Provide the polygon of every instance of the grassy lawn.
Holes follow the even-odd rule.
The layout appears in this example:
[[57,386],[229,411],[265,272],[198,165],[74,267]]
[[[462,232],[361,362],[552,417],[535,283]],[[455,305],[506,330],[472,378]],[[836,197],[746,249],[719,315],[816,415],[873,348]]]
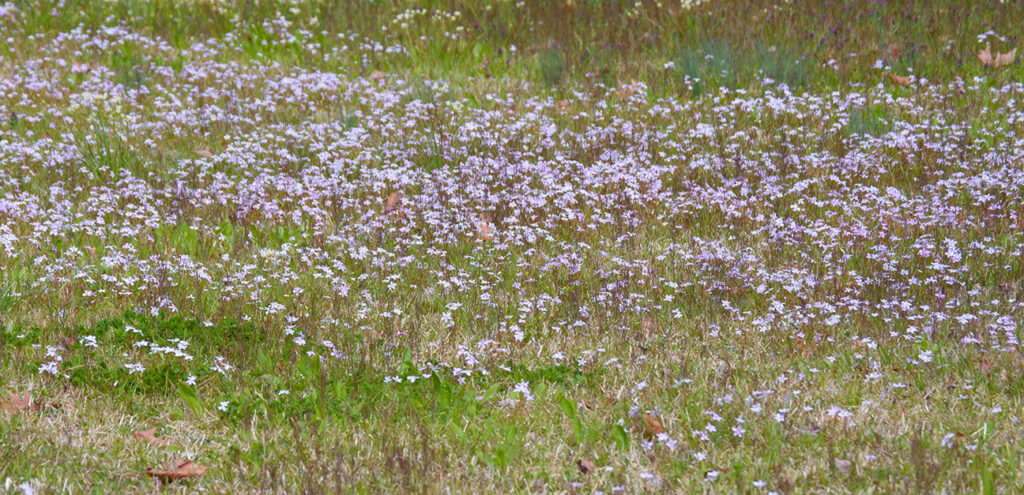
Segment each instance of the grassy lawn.
[[1024,362],[1019,340],[1024,329],[1024,66],[1015,60],[1024,6],[1017,2],[640,1],[356,2],[241,0],[27,0],[0,3],[0,482],[4,493],[214,492],[393,493],[1014,493],[1024,490]]

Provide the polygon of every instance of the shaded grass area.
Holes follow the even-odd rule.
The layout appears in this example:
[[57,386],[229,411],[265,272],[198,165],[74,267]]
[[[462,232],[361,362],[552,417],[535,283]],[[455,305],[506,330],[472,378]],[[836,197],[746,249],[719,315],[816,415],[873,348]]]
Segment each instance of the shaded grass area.
[[[16,474],[0,466],[0,475],[47,476],[28,467],[33,449],[7,436],[68,419],[68,415],[84,417],[74,428],[88,428],[90,424],[110,426],[110,408],[167,432],[187,432],[180,424],[195,425],[219,436],[204,440],[202,461],[225,468],[218,481],[254,483],[264,486],[301,486],[316,491],[329,488],[369,494],[383,488],[423,490],[445,480],[451,456],[466,456],[500,476],[532,457],[526,432],[537,427],[530,415],[514,412],[534,404],[555,404],[569,423],[568,436],[572,444],[597,444],[614,434],[621,451],[630,445],[624,429],[578,413],[573,391],[599,386],[603,374],[565,365],[529,366],[511,363],[490,374],[455,381],[445,367],[414,363],[410,349],[382,352],[375,342],[368,346],[378,351],[341,359],[297,354],[292,347],[275,343],[251,323],[226,322],[210,325],[182,317],[153,317],[127,312],[120,317],[62,331],[62,368],[69,378],[33,391],[45,403],[39,413],[7,417],[0,445],[7,466],[18,469]],[[74,449],[89,453],[76,460],[55,458],[55,469],[84,469],[86,486],[103,486],[112,480],[129,481],[154,461],[154,452],[132,444],[131,431],[140,429],[123,422],[97,445],[76,444]],[[31,360],[22,357],[35,348],[45,329],[13,327],[0,332],[0,351],[6,359],[5,373],[32,374]],[[135,466],[104,466],[95,452],[122,442],[137,459]],[[133,354],[148,343],[173,342],[186,340],[189,358]],[[188,362],[209,363],[216,354],[232,364],[224,374]],[[146,372],[134,374],[123,366],[127,361],[145,362]],[[385,454],[378,467],[365,466],[360,456]],[[388,370],[406,383],[382,383],[382,371]],[[529,396],[511,391],[516,383],[532,383]],[[191,451],[186,437],[169,452]],[[381,479],[368,475],[367,468],[389,471]],[[103,406],[84,408],[83,400]],[[82,344],[95,338],[98,348]],[[193,386],[183,384],[194,373]],[[352,441],[354,435],[369,442]]]
[[[841,87],[852,83],[875,84],[888,72],[942,81],[989,73],[973,55],[984,46],[977,37],[992,30],[1006,40],[987,39],[997,50],[1014,46],[1022,34],[1019,22],[1024,6],[1016,2],[919,2],[801,1],[769,3],[742,0],[707,2],[687,9],[678,2],[476,2],[453,4],[442,2],[290,2],[234,0],[219,2],[177,2],[165,0],[122,0],[115,2],[22,0],[15,3],[25,15],[24,31],[48,36],[80,26],[95,27],[117,20],[148,36],[157,36],[179,50],[197,41],[223,37],[241,23],[244,34],[235,40],[246,58],[280,63],[368,73],[377,70],[464,82],[473,79],[502,83],[529,80],[557,90],[595,81],[611,86],[634,79],[644,81],[655,94],[696,94],[719,87],[742,88],[769,78],[800,92],[810,87]],[[110,53],[109,62],[126,88],[147,83],[147,57],[127,47]],[[402,54],[362,56],[364,51],[324,56],[341,39],[353,36],[385,46],[402,46]],[[1024,74],[1019,65],[997,72],[1002,80],[1020,80]],[[312,43],[320,48],[316,53],[303,48]],[[12,46],[31,42],[20,37]]]

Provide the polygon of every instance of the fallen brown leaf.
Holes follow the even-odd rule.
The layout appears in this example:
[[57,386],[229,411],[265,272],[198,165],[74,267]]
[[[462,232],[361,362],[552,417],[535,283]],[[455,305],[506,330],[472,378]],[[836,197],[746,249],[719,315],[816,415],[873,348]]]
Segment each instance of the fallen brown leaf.
[[852,462],[848,460],[836,458],[833,461],[835,467],[841,474],[845,476],[850,474],[852,467]]
[[657,323],[650,319],[644,318],[642,321],[642,329],[645,334],[650,334],[658,332],[658,327]]
[[156,436],[156,428],[151,428],[151,429],[142,431],[134,432],[134,437],[140,440],[142,440],[154,445],[164,447],[174,445],[171,441]]
[[627,98],[639,90],[641,84],[634,79],[631,79],[628,84],[622,84],[621,82],[619,87],[615,92],[616,96],[620,99],[625,99]]
[[910,85],[911,81],[910,77],[900,76],[895,74],[889,73],[888,76],[894,83],[905,87]]
[[895,60],[899,59],[902,52],[902,46],[899,44],[891,44],[889,49],[889,53],[891,57],[891,59]]
[[648,413],[644,413],[643,417],[645,424],[645,437],[652,437],[665,432],[664,426],[660,420]]
[[150,468],[146,470],[146,474],[150,476],[155,477],[167,483],[181,479],[201,476],[206,471],[207,467],[188,461],[176,462],[171,469],[161,470]]
[[482,239],[486,241],[490,241],[494,239],[494,234],[489,222],[486,216],[481,216],[478,225],[479,232]]
[[1017,49],[1015,48],[1009,52],[997,54],[994,61],[994,66],[997,67],[1008,65],[1014,62]]
[[592,460],[586,458],[582,458],[577,460],[577,467],[583,474],[587,474],[595,470],[596,466]]
[[0,411],[9,415],[24,411],[34,411],[39,409],[38,405],[32,402],[29,392],[27,391],[18,394],[12,392],[8,392],[9,399],[0,399]]
[[1016,48],[1006,53],[996,53],[993,57],[990,44],[977,54],[977,57],[984,66],[996,68],[1013,63],[1015,59]]
[[981,63],[985,66],[990,66],[993,64],[994,60],[991,53],[991,48],[990,44],[985,46],[984,50],[978,52],[977,57]]
[[390,193],[386,200],[385,209],[391,211],[398,203],[402,197],[401,193],[397,191]]
[[92,68],[87,64],[79,63],[77,62],[73,62],[71,70],[73,74],[83,74],[89,72]]

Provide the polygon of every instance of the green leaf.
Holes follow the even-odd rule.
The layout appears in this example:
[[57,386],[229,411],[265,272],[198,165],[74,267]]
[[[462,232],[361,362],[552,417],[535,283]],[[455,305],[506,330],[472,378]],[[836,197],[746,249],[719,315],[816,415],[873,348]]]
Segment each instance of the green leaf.
[[501,383],[495,383],[488,387],[484,395],[482,401],[488,401],[493,399],[498,396],[501,390]]
[[495,462],[493,458],[489,454],[482,450],[477,450],[476,455],[477,459],[481,461],[485,465],[492,468],[495,466]]
[[564,397],[560,399],[559,405],[561,409],[570,419],[575,418],[578,410],[578,405],[576,401]]
[[535,387],[533,392],[535,396],[539,399],[544,398],[547,390],[547,386],[545,382],[541,382]]
[[309,362],[310,378],[314,378],[318,377],[321,373],[321,366],[320,355],[314,354],[309,356]]
[[621,451],[627,451],[629,448],[630,441],[627,433],[624,428],[620,425],[614,425],[612,429],[612,435],[616,442],[617,448]]
[[191,387],[182,383],[178,383],[178,392],[187,405],[197,417],[201,417],[206,407],[203,404],[198,398],[195,390]]
[[984,495],[993,495],[996,493],[994,475],[989,468],[986,461],[980,464],[981,472],[980,480],[981,484],[981,493]]

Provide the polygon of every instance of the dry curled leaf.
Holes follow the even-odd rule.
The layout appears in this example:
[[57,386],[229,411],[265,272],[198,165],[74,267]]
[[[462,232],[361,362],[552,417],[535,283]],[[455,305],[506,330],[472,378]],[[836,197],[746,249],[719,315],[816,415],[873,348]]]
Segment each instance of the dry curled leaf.
[[1008,65],[1014,62],[1017,49],[1015,48],[1009,52],[1005,53],[999,53],[995,58],[994,62],[994,66],[997,67]]
[[648,318],[644,318],[641,323],[640,331],[635,334],[637,341],[636,345],[642,352],[646,353],[650,348],[651,339],[654,334],[658,332],[658,327],[656,323]]
[[399,207],[403,199],[403,195],[399,191],[395,191],[389,194],[385,202],[385,209],[384,213],[387,215],[400,217],[408,220],[409,217],[405,210]]
[[384,202],[384,211],[387,213],[391,213],[395,211],[395,208],[401,200],[401,193],[396,191],[386,196],[388,200]]
[[895,74],[889,73],[888,75],[892,82],[899,85],[904,86],[910,86],[911,82],[911,78],[904,76],[900,76]]
[[594,471],[596,467],[593,461],[589,459],[585,458],[577,459],[577,467],[583,474],[587,474]]
[[1016,47],[1009,52],[992,54],[991,50],[991,46],[990,44],[977,54],[977,57],[984,66],[996,68],[1014,63],[1016,51]]
[[642,330],[648,334],[657,332],[658,326],[656,322],[648,318],[643,318],[641,324],[642,322]]
[[201,476],[207,469],[205,466],[188,461],[177,462],[170,468],[165,470],[161,470],[150,468],[146,470],[146,474],[150,476],[155,477],[165,482],[170,482],[181,479]]
[[12,392],[8,392],[8,399],[0,399],[0,412],[7,414],[15,414],[22,411],[34,411],[39,409],[38,404],[33,403],[28,391],[26,391],[19,394]]
[[632,78],[628,84],[622,84],[621,82],[619,87],[615,92],[616,96],[620,99],[625,99],[637,92],[641,88],[641,84],[637,81]]
[[977,57],[981,63],[985,66],[989,66],[994,63],[994,59],[991,53],[991,48],[990,43],[982,50],[978,52]]
[[891,60],[895,60],[899,59],[903,49],[901,45],[897,43],[898,44],[891,44],[889,48],[889,52]]
[[140,440],[142,440],[154,445],[164,447],[174,445],[171,441],[156,436],[156,428],[151,428],[151,429],[142,431],[134,432],[134,437]]
[[845,476],[850,474],[852,467],[852,462],[848,460],[843,459],[835,458],[833,462],[835,467],[841,474]]
[[490,241],[494,239],[494,234],[489,222],[486,216],[481,216],[477,226],[480,234],[481,238],[486,241]]
[[649,438],[665,432],[662,422],[657,418],[648,413],[644,413],[643,417],[645,424],[645,436]]

